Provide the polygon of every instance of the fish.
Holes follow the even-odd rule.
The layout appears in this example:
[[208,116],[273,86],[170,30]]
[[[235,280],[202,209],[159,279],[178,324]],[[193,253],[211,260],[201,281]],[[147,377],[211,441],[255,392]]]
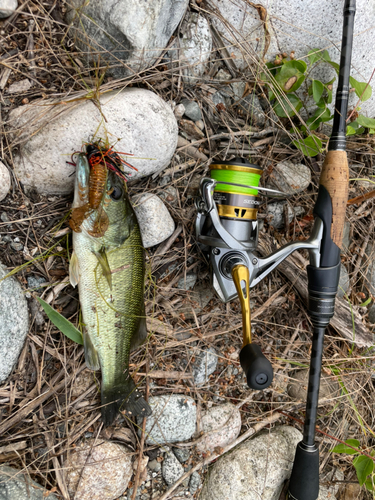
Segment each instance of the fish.
[[73,252],[71,256],[69,273],[71,285],[78,286],[83,323],[83,337],[86,366],[92,370],[101,370],[101,407],[102,419],[105,426],[111,425],[120,410],[131,416],[151,416],[151,409],[136,387],[129,370],[129,356],[131,351],[143,343],[147,337],[144,301],[144,285],[145,269],[144,252],[139,225],[128,196],[126,184],[121,176],[117,175],[116,171],[107,167],[105,161],[91,165],[87,154],[79,153],[76,162],[76,171],[74,197],[70,225],[73,230]]

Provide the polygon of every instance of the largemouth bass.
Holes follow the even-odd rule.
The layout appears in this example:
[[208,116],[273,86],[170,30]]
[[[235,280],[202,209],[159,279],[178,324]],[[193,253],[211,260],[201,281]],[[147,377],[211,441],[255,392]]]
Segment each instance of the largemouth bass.
[[147,336],[144,305],[144,253],[139,226],[133,209],[127,195],[126,183],[116,172],[106,167],[106,160],[92,167],[88,161],[86,154],[79,154],[77,162],[73,208],[70,224],[73,230],[73,252],[70,264],[70,280],[73,286],[78,285],[84,328],[83,335],[86,365],[93,370],[101,370],[102,375],[101,390],[101,410],[104,425],[111,425],[119,409],[124,409],[130,416],[151,415],[150,407],[137,390],[129,371],[129,359],[130,351],[141,344]]

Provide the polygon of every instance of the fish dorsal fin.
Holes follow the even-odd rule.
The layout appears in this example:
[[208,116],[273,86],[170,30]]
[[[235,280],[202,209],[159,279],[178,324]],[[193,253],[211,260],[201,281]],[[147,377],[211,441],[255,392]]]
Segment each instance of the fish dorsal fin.
[[98,355],[98,351],[96,350],[86,329],[84,327],[83,338],[84,344],[85,360],[87,367],[91,370],[96,371],[100,369],[100,364]]
[[104,277],[105,277],[109,286],[110,290],[112,290],[112,276],[105,247],[104,246],[97,252],[93,252],[97,259],[102,269]]
[[69,277],[71,285],[74,287],[79,283],[79,277],[80,279],[79,272],[79,264],[77,255],[74,250],[73,252],[70,259],[69,272]]
[[142,309],[140,314],[140,318],[138,330],[136,334],[132,337],[130,345],[130,350],[134,350],[142,344],[143,344],[147,337],[147,327],[146,323],[145,308],[143,303]]

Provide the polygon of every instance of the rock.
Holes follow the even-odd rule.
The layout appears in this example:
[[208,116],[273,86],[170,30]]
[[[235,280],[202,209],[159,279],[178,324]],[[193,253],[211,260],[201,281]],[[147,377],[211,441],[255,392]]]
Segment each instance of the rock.
[[4,200],[8,194],[11,188],[11,179],[9,171],[7,167],[0,161],[0,201]]
[[192,473],[189,483],[189,491],[193,496],[201,484],[201,479],[200,474],[196,471]]
[[[178,191],[175,187],[171,186],[166,186],[163,191],[159,192],[158,195],[161,199],[168,203],[169,205],[176,206],[178,205],[179,196]],[[168,177],[170,176],[165,176]]]
[[224,82],[230,81],[232,78],[231,74],[227,71],[223,69],[220,69],[216,74],[214,79]]
[[[284,208],[287,202],[278,202],[267,205],[267,219],[270,225],[276,229],[280,229],[284,227],[285,223]],[[288,203],[287,209],[288,213],[288,221],[290,225],[294,218],[304,214],[304,208],[300,206],[293,206],[293,210]]]
[[349,274],[345,266],[341,262],[341,267],[339,285],[338,289],[337,294],[338,297],[342,298],[344,297],[346,292],[348,291],[350,283],[350,279]]
[[288,160],[285,160],[277,164],[273,169],[269,177],[269,181],[267,184],[268,188],[279,190],[287,194],[296,194],[305,190],[311,182],[311,172],[309,168],[302,164],[295,164]]
[[[152,415],[146,419],[146,441],[149,445],[171,443],[189,440],[195,432],[196,428],[196,405],[194,400],[187,396],[174,394],[172,395],[154,396],[149,398],[149,403],[152,409]],[[142,418],[137,419],[138,425],[142,423]]]
[[149,67],[161,54],[185,12],[188,5],[188,0],[154,0],[151,9],[147,2],[140,2],[136,0],[106,0],[103,4],[101,0],[87,2],[83,0],[71,0],[66,18],[68,23],[72,23],[69,32],[75,43],[83,52],[89,54],[89,60],[98,60],[94,53],[100,53],[100,64],[110,63],[108,70],[114,77],[118,78],[139,72]]
[[6,212],[2,212],[0,218],[2,222],[7,223],[11,223],[11,222]]
[[240,412],[235,406],[230,403],[210,408],[202,414],[201,421],[201,430],[206,434],[201,441],[197,444],[197,451],[201,452],[212,451],[217,447],[224,447],[236,439],[240,433],[241,427],[241,416]]
[[81,150],[83,144],[95,135],[95,139],[110,137],[111,144],[115,144],[115,150],[134,154],[134,157],[123,158],[138,169],[138,173],[125,167],[133,179],[150,175],[161,170],[168,165],[177,145],[178,128],[176,119],[169,105],[153,92],[139,88],[128,88],[121,92],[117,91],[102,95],[100,99],[102,112],[108,122],[105,122],[98,108],[89,100],[51,106],[42,105],[24,106],[17,108],[10,113],[10,127],[14,130],[22,127],[23,133],[17,138],[26,142],[21,145],[19,154],[14,157],[15,172],[27,191],[35,189],[42,194],[68,194],[73,191],[74,179],[74,167],[66,163],[72,153]]
[[264,127],[266,121],[266,117],[262,107],[260,103],[259,99],[255,93],[251,93],[244,98],[235,103],[237,108],[243,116],[248,116],[251,122],[255,126],[260,127]]
[[85,441],[72,450],[63,465],[67,487],[70,495],[81,500],[101,500],[104,498],[110,500],[115,500],[125,491],[132,475],[132,457],[131,450],[123,445],[99,439],[92,438]]
[[195,284],[197,280],[197,275],[194,273],[188,273],[186,276],[186,280],[184,275],[177,283],[177,288],[183,290],[189,290],[193,289]]
[[[332,60],[336,63],[340,63],[340,44],[334,42],[342,39],[342,0],[334,0],[325,4],[312,15],[309,5],[298,0],[293,0],[289,2],[284,1],[267,4],[267,17],[273,21],[268,25],[270,36],[270,43],[265,58],[265,62],[273,60],[280,51],[289,53],[294,50],[296,59],[304,58],[312,48],[327,49]],[[224,44],[229,47],[228,52],[232,57],[231,63],[235,65],[240,71],[245,72],[248,66],[252,64],[252,58],[249,54],[256,52],[259,58],[263,58],[265,45],[265,34],[264,25],[254,4],[250,4],[245,0],[209,0],[210,17],[212,23],[221,36]],[[369,82],[373,70],[373,54],[375,50],[375,42],[374,29],[368,19],[368,5],[365,0],[358,0],[355,22],[356,37],[353,46],[352,65],[355,69],[351,76],[361,82]],[[328,83],[335,76],[334,89],[337,85],[337,76],[335,71],[330,65],[322,63],[316,69],[312,77]],[[370,117],[375,115],[375,98],[374,93],[371,98],[361,104],[361,113]],[[358,96],[352,92],[349,102],[349,108],[358,101]],[[285,29],[285,25],[293,26],[292,30]],[[335,95],[331,105],[333,109],[335,99]],[[306,26],[310,27],[307,32]]]
[[46,283],[46,279],[44,277],[36,276],[28,276],[27,279],[28,288],[31,289],[33,289],[33,291],[39,291],[43,290],[43,287],[40,286],[43,285]]
[[297,429],[287,426],[281,426],[244,442],[233,450],[217,460],[210,468],[198,500],[253,500],[257,499],[268,500],[278,500],[285,480],[290,476],[297,443],[302,439],[302,435]]
[[186,99],[182,99],[181,104],[183,104],[185,108],[185,115],[193,121],[195,122],[199,120],[202,120],[202,113],[200,108],[197,102]]
[[155,460],[149,461],[148,466],[149,469],[154,472],[159,472],[161,469],[161,464],[157,459],[153,459]]
[[199,129],[203,131],[205,128],[204,122],[201,120],[197,120],[195,123],[195,124]]
[[[300,401],[306,401],[309,369],[305,369],[294,372],[288,385],[287,391],[290,397]],[[321,375],[320,389],[319,394],[319,403],[326,404],[328,400],[332,400],[340,394],[340,387],[337,381],[332,377],[327,375],[323,372]]]
[[348,483],[344,485],[343,485],[340,490],[341,496],[339,496],[340,500],[358,500],[361,498],[362,490],[359,484],[357,483]]
[[242,81],[239,81],[231,83],[231,87],[233,91],[234,97],[237,100],[243,99],[242,98],[245,92],[246,87],[246,83]]
[[38,326],[43,326],[45,323],[45,319],[43,310],[38,301],[32,297],[28,302],[31,318],[35,323]]
[[200,385],[205,383],[209,381],[209,376],[215,371],[217,366],[218,358],[217,354],[214,348],[210,347],[208,350],[201,352],[197,355],[192,368],[194,379],[196,385]]
[[134,205],[134,209],[139,223],[144,247],[147,248],[157,245],[172,235],[175,229],[175,224],[167,208],[162,201],[157,195],[145,193],[139,197]]
[[[182,72],[185,83],[192,84],[196,84],[201,78],[205,71],[207,63],[211,54],[212,46],[212,39],[209,25],[206,18],[197,13],[191,13],[184,27],[184,32],[182,37],[179,41],[180,51],[180,60],[182,63]],[[174,54],[178,55],[174,50]]]
[[[19,282],[14,277],[10,277],[0,282],[0,383],[4,382],[11,372],[17,361],[28,333],[29,321],[27,302]],[[0,265],[0,280],[9,273],[6,268]]]
[[173,450],[173,452],[180,463],[184,463],[185,462],[189,459],[190,455],[190,450],[187,448],[178,448],[174,447]]
[[7,93],[12,94],[17,93],[21,93],[25,92],[30,89],[32,85],[30,81],[31,80],[25,79],[22,80],[11,84],[7,90]]
[[198,128],[193,121],[187,120],[180,120],[180,126],[181,128],[190,138],[198,140],[202,139],[204,136],[204,134],[201,129]]
[[174,114],[177,119],[181,119],[185,112],[185,108],[183,104],[179,104],[175,107],[174,112]]
[[0,465],[0,500],[44,500],[47,498],[50,500],[57,500],[56,496],[35,481],[31,479],[29,474],[8,466],[6,465]]
[[70,395],[73,400],[85,392],[95,381],[94,372],[86,368],[80,373],[76,376],[71,386]]
[[213,104],[214,102],[215,107],[222,105],[223,105],[227,108],[228,107],[230,107],[231,103],[230,97],[226,94],[227,93],[216,91],[211,97]]
[[373,324],[375,324],[375,309],[374,304],[372,304],[369,309],[368,316],[368,321]]
[[22,243],[16,242],[11,242],[10,245],[13,250],[18,251],[22,251],[24,249],[24,245]]
[[172,452],[167,452],[162,465],[162,475],[164,479],[169,486],[173,485],[184,473],[184,468]]
[[[336,495],[340,488],[340,484],[344,482],[345,478],[344,474],[341,470],[337,469],[334,474],[332,479],[332,473],[328,474],[329,477],[323,478],[322,483],[324,484],[320,484],[318,500],[334,500],[338,497]],[[342,500],[349,500],[349,498],[340,496],[339,498]],[[326,485],[328,479],[330,484]]]
[[0,0],[0,19],[2,18],[6,18],[10,16],[14,13],[18,6],[18,1],[16,0]]

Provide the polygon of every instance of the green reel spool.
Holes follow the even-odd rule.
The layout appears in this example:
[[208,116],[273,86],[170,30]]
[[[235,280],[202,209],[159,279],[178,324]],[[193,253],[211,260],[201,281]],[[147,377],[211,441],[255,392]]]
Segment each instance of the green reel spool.
[[236,220],[256,220],[259,203],[258,190],[240,186],[235,186],[230,184],[241,184],[247,186],[251,186],[258,187],[263,170],[258,165],[252,164],[241,158],[234,158],[233,160],[214,163],[210,165],[211,177],[217,181],[214,193],[214,200],[217,206],[220,218]]

